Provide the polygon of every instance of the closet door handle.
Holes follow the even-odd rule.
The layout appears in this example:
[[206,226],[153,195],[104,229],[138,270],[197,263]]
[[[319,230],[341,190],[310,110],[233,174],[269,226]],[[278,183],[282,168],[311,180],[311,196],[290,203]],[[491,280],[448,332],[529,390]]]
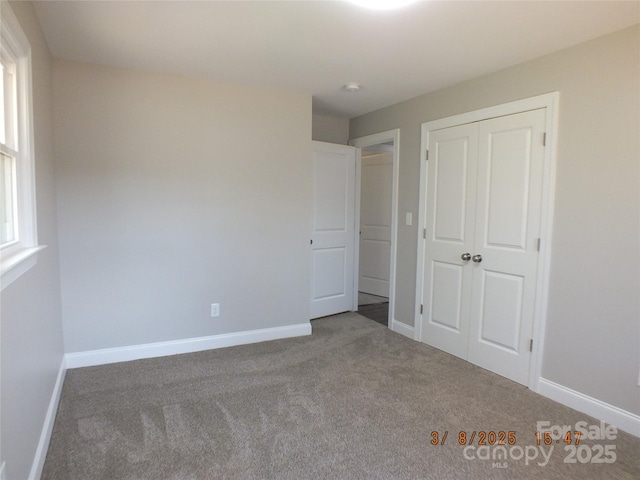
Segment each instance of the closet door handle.
[[464,261],[467,261],[471,259],[471,254],[469,253],[464,253],[461,255],[461,259]]
[[479,263],[482,262],[482,255],[478,254],[472,257],[472,261],[475,263]]

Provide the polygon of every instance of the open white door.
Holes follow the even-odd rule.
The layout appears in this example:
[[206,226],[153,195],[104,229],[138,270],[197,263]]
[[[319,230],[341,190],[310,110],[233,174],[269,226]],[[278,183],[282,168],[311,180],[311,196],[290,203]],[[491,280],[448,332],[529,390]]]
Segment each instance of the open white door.
[[314,175],[313,184],[313,204],[312,256],[311,319],[352,310],[354,293],[353,289],[355,222],[355,165],[356,151],[354,147],[313,141],[313,152]]

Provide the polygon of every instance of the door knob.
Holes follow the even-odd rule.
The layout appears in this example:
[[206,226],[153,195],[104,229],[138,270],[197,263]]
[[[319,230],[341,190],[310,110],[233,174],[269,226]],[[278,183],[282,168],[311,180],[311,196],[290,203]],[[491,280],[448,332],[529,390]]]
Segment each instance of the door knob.
[[464,261],[467,261],[471,259],[471,254],[469,253],[464,253],[461,255],[461,259]]
[[478,254],[472,257],[472,261],[475,263],[479,263],[482,262],[482,255]]

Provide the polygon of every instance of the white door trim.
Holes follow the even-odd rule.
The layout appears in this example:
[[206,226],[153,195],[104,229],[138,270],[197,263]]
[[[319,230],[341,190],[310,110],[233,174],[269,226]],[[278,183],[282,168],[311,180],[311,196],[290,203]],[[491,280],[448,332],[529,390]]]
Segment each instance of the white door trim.
[[540,383],[548,302],[550,261],[555,187],[559,92],[554,92],[546,94],[482,109],[437,120],[423,123],[421,131],[420,166],[420,181],[417,265],[416,274],[416,294],[414,339],[420,342],[422,330],[422,316],[420,312],[420,305],[424,304],[423,293],[424,265],[424,244],[423,233],[426,226],[425,221],[426,209],[425,207],[427,176],[426,153],[430,131],[441,129],[542,108],[546,108],[546,145],[544,159],[541,228],[541,247],[538,263],[538,271],[533,331],[533,348],[530,366],[528,387],[538,393]]
[[[399,152],[400,130],[395,129],[350,140],[349,144],[357,148],[356,159],[356,207],[355,211],[356,217],[355,222],[356,226],[360,225],[361,166],[361,148],[389,142],[393,142],[392,191],[391,231],[389,286],[389,310],[388,327],[393,331],[395,322],[394,315],[395,307],[396,267],[398,220],[398,195],[399,173]],[[358,283],[359,261],[359,241],[356,240],[354,258],[354,312],[358,307]]]

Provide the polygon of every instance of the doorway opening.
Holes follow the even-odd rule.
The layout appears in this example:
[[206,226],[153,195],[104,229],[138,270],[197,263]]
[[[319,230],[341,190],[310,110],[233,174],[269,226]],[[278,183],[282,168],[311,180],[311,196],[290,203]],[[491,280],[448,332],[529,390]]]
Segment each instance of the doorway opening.
[[396,130],[351,140],[351,145],[358,147],[356,159],[356,232],[354,274],[354,308],[360,314],[392,329],[394,325],[393,321],[395,284],[395,269],[397,225],[398,140],[400,132]]

